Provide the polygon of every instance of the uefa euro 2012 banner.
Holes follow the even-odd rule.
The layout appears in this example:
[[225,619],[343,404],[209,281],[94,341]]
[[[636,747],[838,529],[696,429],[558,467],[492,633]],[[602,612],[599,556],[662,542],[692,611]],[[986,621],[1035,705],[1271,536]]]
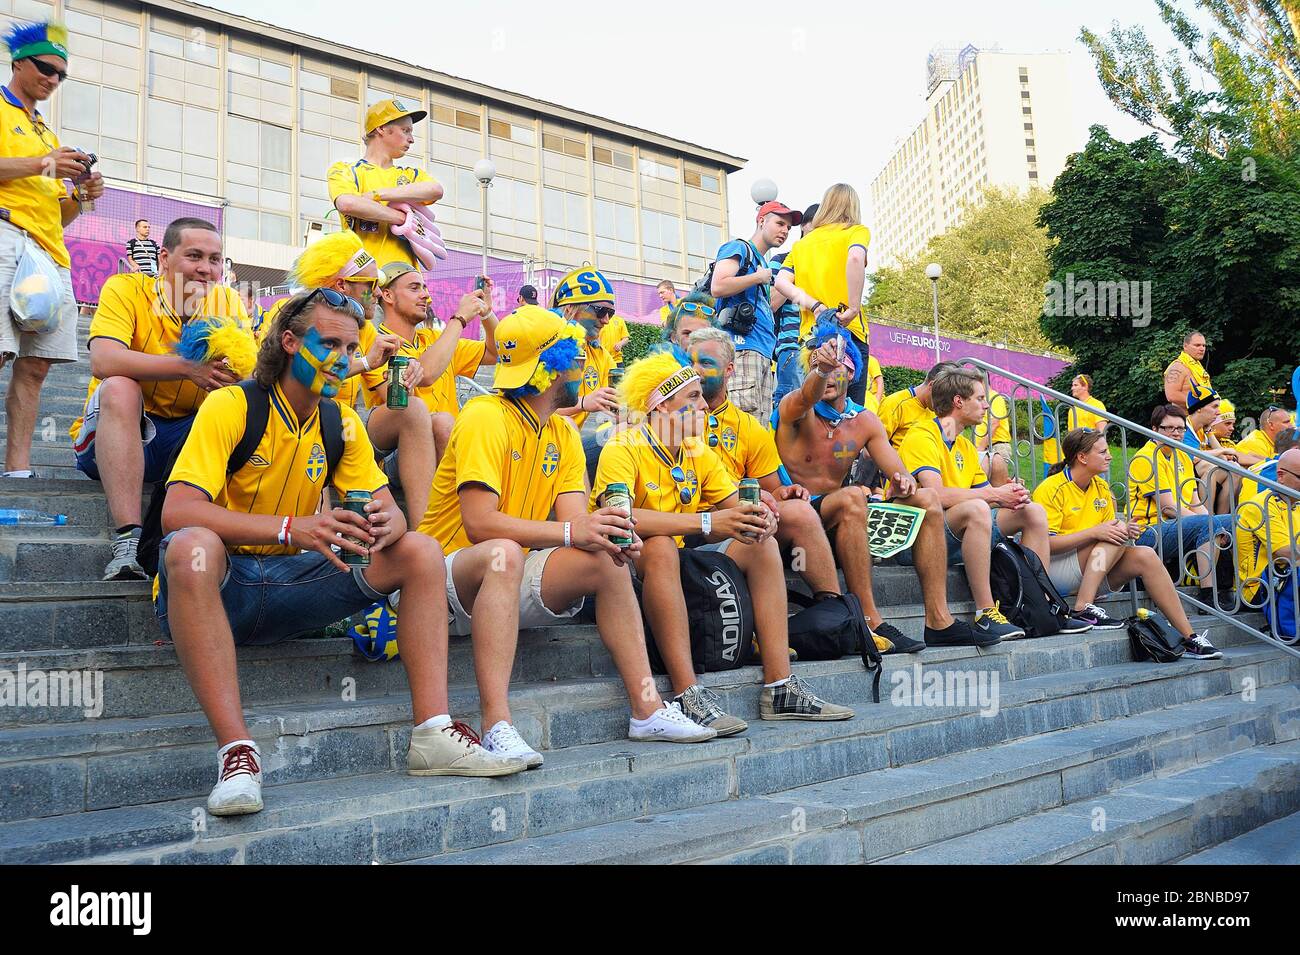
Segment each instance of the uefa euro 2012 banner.
[[[1040,384],[1046,384],[1070,363],[1066,360],[1050,355],[1022,351],[959,337],[939,334],[939,350],[943,360],[979,359],[995,366],[1006,369]],[[922,370],[930,368],[935,362],[935,338],[933,330],[907,325],[897,325],[873,318],[871,323],[870,353],[883,366],[898,366]],[[992,386],[1001,393],[1011,394],[1015,384],[999,376],[992,376]],[[1027,397],[1023,391],[1015,392],[1017,400]]]
[[72,280],[75,297],[79,303],[97,304],[101,288],[108,277],[121,271],[119,260],[125,259],[127,241],[135,237],[135,221],[146,218],[151,223],[151,237],[160,244],[167,224],[178,218],[195,217],[209,221],[220,230],[223,225],[223,211],[216,199],[210,204],[108,187],[103,196],[95,201],[95,210],[82,213],[65,231],[64,237],[71,259]]

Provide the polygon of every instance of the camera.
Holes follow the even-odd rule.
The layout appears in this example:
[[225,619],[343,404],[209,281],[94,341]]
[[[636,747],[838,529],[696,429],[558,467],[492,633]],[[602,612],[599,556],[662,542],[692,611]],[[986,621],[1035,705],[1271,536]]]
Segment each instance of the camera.
[[753,329],[757,319],[756,308],[752,302],[745,301],[736,305],[726,307],[719,312],[719,326],[724,330],[736,335],[748,335]]
[[94,201],[90,199],[85,184],[98,160],[97,154],[83,150],[87,156],[89,161],[85,167],[85,172],[73,180],[76,190],[76,196],[77,200],[84,210],[88,212],[94,211]]

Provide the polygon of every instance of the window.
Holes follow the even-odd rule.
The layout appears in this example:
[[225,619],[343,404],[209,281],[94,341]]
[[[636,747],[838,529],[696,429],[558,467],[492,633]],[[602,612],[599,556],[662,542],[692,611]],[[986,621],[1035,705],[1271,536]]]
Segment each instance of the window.
[[1028,172],[1028,178],[1032,180],[1038,180],[1038,173],[1035,169]]
[[1025,147],[1033,147],[1035,144],[1035,140],[1032,138],[1026,138],[1025,141]]
[[633,157],[631,153],[609,147],[593,146],[593,160],[597,163],[629,171],[633,169]]
[[151,183],[213,195],[217,194],[217,113],[213,111],[150,98],[146,108],[146,177]]
[[530,146],[535,144],[535,134],[532,128],[518,124],[514,124],[504,120],[492,118],[488,123],[489,136]]
[[[271,242],[288,243],[292,241],[289,215],[291,208],[291,130],[229,114],[226,121],[226,197],[232,206],[246,206],[253,216],[240,217],[246,228],[245,237]],[[254,217],[257,221],[257,229],[253,229]]]
[[680,222],[677,216],[646,209],[641,209],[642,248],[644,261],[648,264],[657,263],[674,266],[681,266]]
[[537,235],[536,188],[533,184],[498,176],[489,187],[489,209],[492,218],[491,227],[493,231],[520,238],[536,240]]
[[256,45],[231,38],[227,55],[227,107],[229,112],[265,122],[288,126],[292,125],[292,70],[287,60],[260,50]]
[[1021,90],[1020,94],[1022,99],[1030,99],[1030,94],[1028,90]]
[[702,273],[713,259],[721,245],[722,233],[720,226],[686,219],[688,270],[692,273]]
[[571,137],[552,132],[543,132],[543,150],[576,158],[585,159],[587,155],[586,144],[585,140]]
[[1022,115],[1031,115],[1031,108],[1027,106],[1022,107]]
[[701,189],[715,194],[720,191],[720,182],[718,176],[686,167],[683,173],[683,178],[686,185]]
[[586,196],[547,187],[543,189],[543,206],[544,242],[562,244],[585,249],[590,243]]
[[633,259],[638,258],[635,230],[635,210],[633,206],[597,198],[595,202],[595,219],[596,249],[598,254],[605,253]]
[[1033,132],[1033,126],[1032,122],[1027,122],[1023,124],[1024,131]]
[[463,110],[455,110],[455,125],[463,129],[470,130],[477,132],[481,131],[481,118],[479,114],[470,112]]
[[[97,154],[100,161],[97,169],[105,175],[129,179],[137,179],[136,150],[138,94],[70,79],[60,87],[61,116],[60,138],[63,143]],[[111,130],[115,137],[100,134]]]
[[642,155],[639,162],[640,174],[643,178],[655,178],[665,181],[674,183],[678,182],[678,172],[676,163],[670,160],[657,160]]
[[1036,155],[1032,154],[1027,154],[1026,159],[1027,163],[1036,163]]

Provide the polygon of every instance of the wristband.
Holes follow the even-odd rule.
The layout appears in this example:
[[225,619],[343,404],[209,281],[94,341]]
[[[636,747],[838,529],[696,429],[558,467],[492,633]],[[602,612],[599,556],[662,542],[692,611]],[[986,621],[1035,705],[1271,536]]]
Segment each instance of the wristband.
[[363,354],[359,359],[363,367],[367,371],[372,370],[367,356]]
[[573,547],[571,535],[571,522],[565,521],[563,527],[564,542],[563,545],[566,548]]
[[701,535],[708,536],[712,533],[711,520],[711,513],[707,512],[700,512],[701,526]]
[[283,546],[288,546],[289,542],[289,529],[291,522],[291,517],[284,517],[280,530],[277,537],[277,542]]
[[813,370],[818,376],[824,380],[826,380],[830,378],[834,372],[834,369],[824,372],[819,367],[814,365]]
[[460,322],[462,326],[462,330],[468,329],[467,328],[468,321],[463,317],[455,314],[448,319],[448,321],[456,321]]

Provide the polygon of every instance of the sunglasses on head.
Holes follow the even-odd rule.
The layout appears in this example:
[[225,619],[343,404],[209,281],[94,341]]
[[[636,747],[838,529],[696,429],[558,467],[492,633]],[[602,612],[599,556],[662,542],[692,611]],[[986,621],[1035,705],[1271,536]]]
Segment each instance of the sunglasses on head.
[[332,308],[345,308],[359,321],[364,320],[364,309],[356,300],[333,289],[321,287],[313,290],[300,304],[295,314],[302,314],[318,295]]
[[66,81],[68,77],[67,71],[61,70],[54,66],[38,59],[32,58],[28,61],[40,72],[47,77],[52,77],[57,76],[61,82]]
[[686,476],[682,467],[678,466],[674,466],[670,472],[671,477],[677,485],[678,489],[679,498],[682,504],[689,504],[693,498],[694,493],[690,487],[686,484]]
[[716,310],[711,306],[696,302],[682,302],[678,307],[679,313],[698,313],[706,317],[712,317],[716,314]]

